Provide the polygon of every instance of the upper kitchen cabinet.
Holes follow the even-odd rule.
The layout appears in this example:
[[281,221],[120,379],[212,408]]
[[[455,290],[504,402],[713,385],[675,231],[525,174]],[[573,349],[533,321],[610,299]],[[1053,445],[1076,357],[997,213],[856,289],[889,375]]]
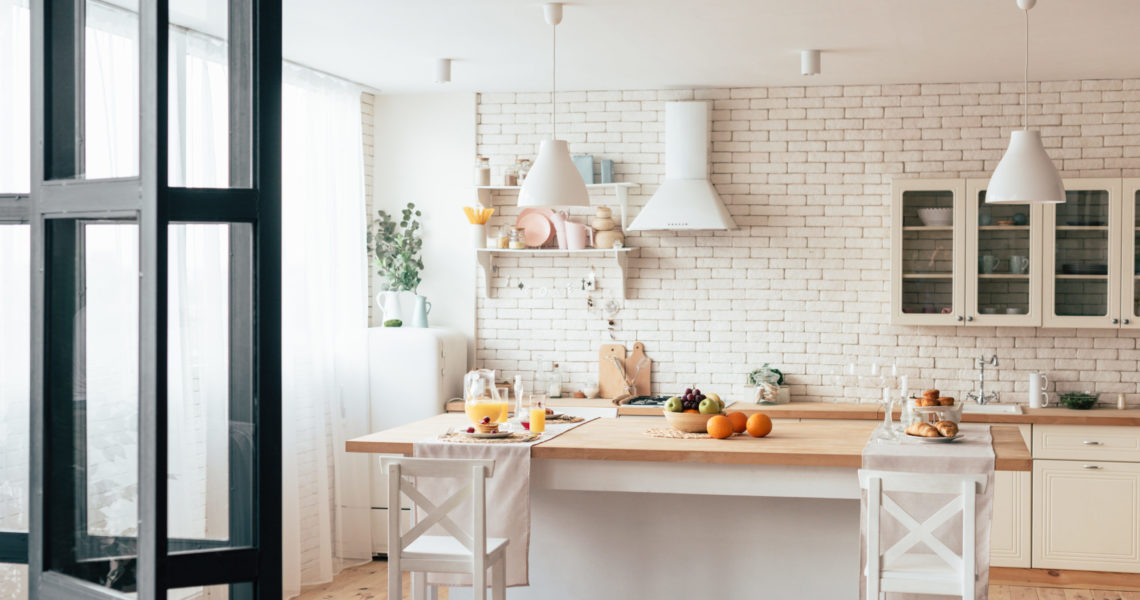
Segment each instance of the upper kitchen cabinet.
[[892,322],[896,324],[925,325],[955,325],[964,320],[965,304],[965,290],[962,284],[965,276],[964,251],[966,232],[965,182],[961,180],[932,180],[913,179],[895,181],[892,187]]
[[965,269],[966,324],[986,326],[1040,326],[1042,322],[1041,295],[1043,266],[1040,258],[1043,244],[1042,205],[1018,204],[985,204],[987,179],[967,181]]
[[1123,197],[1122,201],[1123,221],[1121,262],[1122,266],[1121,307],[1124,314],[1122,326],[1130,328],[1140,327],[1140,258],[1138,254],[1140,250],[1140,179],[1124,179],[1123,184]]
[[[1135,231],[1134,218],[1125,221],[1125,211],[1121,201],[1121,179],[1074,179],[1065,181],[1066,203],[1044,206],[1045,243],[1043,257],[1045,272],[1043,292],[1044,327],[1063,327],[1115,328],[1132,324],[1133,317],[1121,313],[1126,261],[1122,249],[1123,230],[1128,229],[1128,239],[1133,240]],[[1130,269],[1127,274],[1129,288],[1133,287],[1133,275]],[[1128,212],[1134,212],[1134,203]]]

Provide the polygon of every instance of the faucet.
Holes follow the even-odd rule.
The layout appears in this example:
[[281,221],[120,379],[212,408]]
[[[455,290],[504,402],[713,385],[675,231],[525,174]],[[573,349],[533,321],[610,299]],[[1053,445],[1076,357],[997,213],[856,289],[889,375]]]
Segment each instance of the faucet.
[[967,393],[966,398],[975,400],[979,405],[983,405],[989,402],[999,402],[999,392],[995,392],[985,393],[985,368],[987,363],[996,368],[999,365],[996,353],[987,360],[984,355],[978,358],[976,362],[980,370],[979,379],[979,392],[971,391]]

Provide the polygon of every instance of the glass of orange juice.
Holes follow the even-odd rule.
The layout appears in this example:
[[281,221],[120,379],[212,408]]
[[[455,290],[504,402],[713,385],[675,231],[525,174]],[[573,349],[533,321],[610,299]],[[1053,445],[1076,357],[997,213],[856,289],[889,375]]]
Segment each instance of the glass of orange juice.
[[509,416],[509,402],[510,388],[506,387],[498,387],[498,397],[502,404],[500,413],[494,420],[499,423],[504,423],[508,422]]
[[546,398],[545,395],[536,395],[531,395],[531,399],[528,412],[529,424],[529,431],[537,433],[545,432],[546,412],[545,402]]

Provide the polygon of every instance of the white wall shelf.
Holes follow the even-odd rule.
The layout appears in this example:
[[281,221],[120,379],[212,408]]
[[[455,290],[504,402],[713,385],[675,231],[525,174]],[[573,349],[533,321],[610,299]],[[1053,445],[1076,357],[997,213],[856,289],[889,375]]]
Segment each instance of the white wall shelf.
[[476,251],[476,257],[484,276],[485,293],[488,298],[492,297],[492,287],[491,282],[496,270],[495,261],[495,256],[524,255],[534,256],[541,255],[582,256],[589,257],[612,258],[620,273],[621,284],[620,289],[620,296],[622,300],[626,299],[628,258],[632,248],[568,250],[556,249],[512,249],[480,248]]
[[[609,183],[586,184],[587,190],[612,190],[616,193],[621,217],[621,227],[624,232],[627,228],[628,190],[637,186],[639,184],[628,182],[615,182]],[[502,191],[507,192],[520,190],[522,186],[493,186],[475,186],[478,202],[483,208],[489,208],[493,206],[493,197],[496,192]]]

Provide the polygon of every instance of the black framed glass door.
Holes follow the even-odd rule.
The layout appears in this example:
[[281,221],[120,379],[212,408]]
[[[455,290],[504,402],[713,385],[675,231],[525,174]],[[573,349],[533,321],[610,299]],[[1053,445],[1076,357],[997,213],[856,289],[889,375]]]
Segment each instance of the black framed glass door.
[[[221,62],[228,113],[226,167],[210,187],[170,187],[203,183],[186,174],[188,143],[173,143],[172,126],[186,139],[185,121],[173,118],[171,100],[186,79],[170,56],[171,10],[166,0],[140,3],[137,15],[92,0],[40,1],[31,5],[32,153],[31,201],[27,204],[31,246],[31,419],[30,528],[23,556],[5,557],[28,562],[30,595],[42,599],[163,598],[280,598],[280,178],[281,38],[280,1],[232,0],[228,3]],[[134,81],[138,109],[126,135],[106,122],[130,116],[130,102],[102,102]],[[112,77],[92,67],[91,52],[119,57]],[[103,28],[86,40],[96,12]],[[0,534],[0,558],[12,539]],[[182,170],[170,169],[172,148]],[[96,85],[107,92],[94,97],[87,92]],[[93,154],[91,143],[107,151]]]

